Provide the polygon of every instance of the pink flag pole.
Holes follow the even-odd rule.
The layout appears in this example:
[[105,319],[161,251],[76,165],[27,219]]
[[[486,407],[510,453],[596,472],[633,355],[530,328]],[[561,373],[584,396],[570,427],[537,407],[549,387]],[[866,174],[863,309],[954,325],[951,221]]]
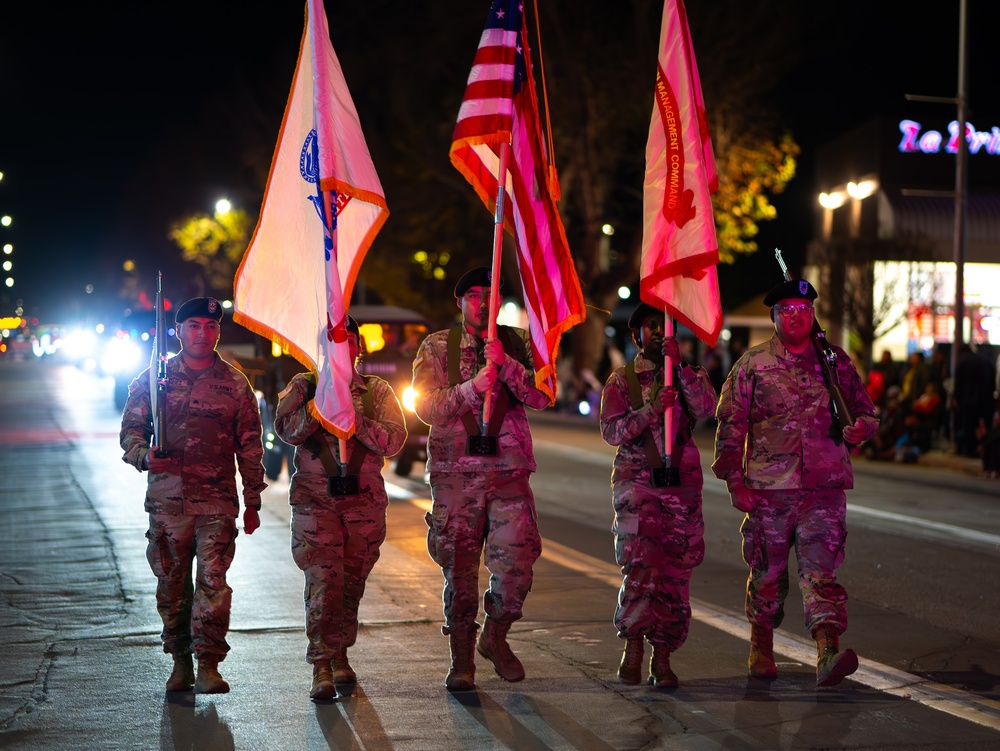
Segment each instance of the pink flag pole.
[[[500,144],[496,205],[494,221],[494,237],[492,261],[490,300],[488,320],[488,340],[496,339],[497,323],[500,302],[499,287],[502,254],[502,244],[504,228],[504,207],[507,176],[507,167],[510,145],[505,141]],[[492,389],[484,395],[483,413],[481,424],[481,433],[485,435],[492,411],[493,394]]]
[[[670,468],[673,441],[673,431],[672,408],[667,408],[664,413],[664,466]],[[664,388],[673,388],[673,363],[669,356],[664,355]],[[664,339],[674,336],[674,325],[669,313],[665,310],[664,329]]]

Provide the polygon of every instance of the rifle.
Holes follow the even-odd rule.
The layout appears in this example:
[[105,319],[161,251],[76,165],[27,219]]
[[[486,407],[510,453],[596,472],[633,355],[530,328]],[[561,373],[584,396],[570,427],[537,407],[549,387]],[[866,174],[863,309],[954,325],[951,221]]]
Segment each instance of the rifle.
[[[168,454],[163,446],[164,435],[166,424],[167,389],[167,333],[162,292],[162,272],[158,272],[156,300],[156,326],[153,353],[156,363],[155,373],[156,381],[155,388],[151,388],[150,395],[153,418],[153,442],[158,448],[157,457],[164,457]],[[151,367],[150,374],[152,378],[153,372]]]
[[[830,396],[832,420],[831,425],[831,437],[838,446],[843,440],[843,429],[852,426],[855,420],[839,382],[836,367],[837,354],[827,340],[825,331],[814,316],[811,338],[818,358],[826,387]],[[786,282],[791,281],[791,277],[780,250],[776,247],[775,255]]]

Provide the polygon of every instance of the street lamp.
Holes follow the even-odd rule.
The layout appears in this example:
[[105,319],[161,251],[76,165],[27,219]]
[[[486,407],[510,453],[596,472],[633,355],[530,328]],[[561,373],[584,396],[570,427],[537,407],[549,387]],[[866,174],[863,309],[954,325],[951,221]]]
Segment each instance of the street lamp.
[[231,210],[232,206],[231,202],[227,199],[223,198],[217,201],[215,207],[216,214],[224,216]]

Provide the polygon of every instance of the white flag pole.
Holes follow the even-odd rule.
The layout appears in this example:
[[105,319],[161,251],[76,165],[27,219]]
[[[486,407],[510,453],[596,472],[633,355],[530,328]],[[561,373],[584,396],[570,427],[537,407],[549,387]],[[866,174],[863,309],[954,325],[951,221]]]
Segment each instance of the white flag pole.
[[[494,221],[494,237],[492,263],[490,300],[488,319],[488,339],[495,339],[500,300],[499,287],[501,265],[504,216],[505,190],[507,178],[507,166],[510,146],[506,141],[500,145],[496,207]],[[483,411],[481,425],[481,433],[485,435],[492,411],[493,393],[492,388],[484,396]]]
[[[322,192],[325,215],[325,219],[328,223],[332,245],[330,262],[334,264],[338,263],[337,248],[337,233],[335,229],[335,223],[336,219],[334,213],[338,209],[333,203],[331,190],[323,190]],[[339,454],[340,458],[339,465],[341,476],[346,475],[348,445],[346,438],[338,436],[339,444]],[[345,315],[348,306],[345,303],[344,308]],[[336,325],[336,320],[332,325]]]

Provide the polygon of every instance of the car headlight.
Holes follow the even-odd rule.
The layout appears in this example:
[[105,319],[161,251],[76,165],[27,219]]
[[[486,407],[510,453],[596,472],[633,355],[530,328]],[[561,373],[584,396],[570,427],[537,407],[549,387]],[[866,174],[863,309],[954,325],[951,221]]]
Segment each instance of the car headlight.
[[142,349],[129,339],[115,338],[108,343],[102,365],[105,372],[110,373],[133,373],[138,374],[148,363],[142,363]]
[[417,396],[417,391],[411,386],[406,386],[403,391],[401,399],[402,405],[405,409],[411,412],[415,412],[415,404]]

